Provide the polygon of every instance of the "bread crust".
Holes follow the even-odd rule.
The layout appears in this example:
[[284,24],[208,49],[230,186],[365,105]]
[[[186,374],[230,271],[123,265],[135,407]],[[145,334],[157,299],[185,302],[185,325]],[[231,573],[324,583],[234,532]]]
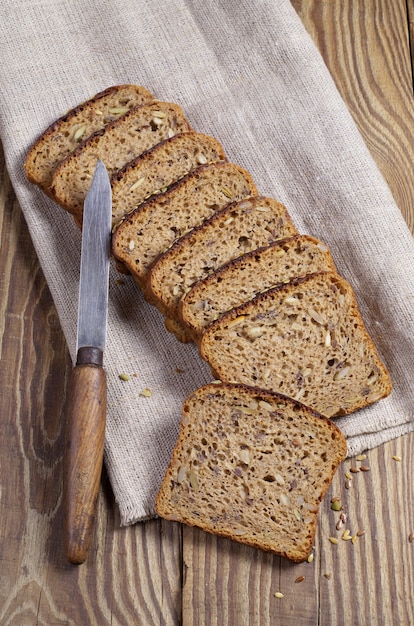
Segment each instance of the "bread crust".
[[319,506],[339,465],[346,456],[347,447],[342,433],[332,422],[318,413],[283,395],[249,386],[231,383],[206,385],[189,396],[183,404],[180,432],[167,470],[156,499],[156,511],[161,517],[201,528],[206,531],[300,562],[307,559],[313,548]]

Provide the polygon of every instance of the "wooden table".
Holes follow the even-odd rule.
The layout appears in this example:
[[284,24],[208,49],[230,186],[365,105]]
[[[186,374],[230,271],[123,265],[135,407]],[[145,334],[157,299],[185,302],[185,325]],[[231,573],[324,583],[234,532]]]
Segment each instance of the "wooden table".
[[[414,542],[408,538],[414,530],[414,434],[402,437],[367,453],[367,460],[348,460],[339,471],[321,510],[313,562],[295,565],[273,556],[172,523],[156,520],[122,529],[108,480],[103,477],[96,533],[88,562],[80,567],[67,565],[62,552],[62,408],[70,362],[58,319],[1,157],[1,249],[0,474],[0,625],[176,625],[265,626],[414,625]],[[292,2],[319,48],[409,226],[414,232],[414,183],[413,59],[409,36],[413,34],[414,0],[296,0]],[[330,498],[339,495],[348,518],[345,527],[353,533],[366,531],[354,541],[343,541],[335,527],[339,514],[330,509]],[[371,470],[353,474],[352,489],[345,489],[346,473],[351,466],[367,465]],[[330,543],[329,536],[340,537],[337,545]]]

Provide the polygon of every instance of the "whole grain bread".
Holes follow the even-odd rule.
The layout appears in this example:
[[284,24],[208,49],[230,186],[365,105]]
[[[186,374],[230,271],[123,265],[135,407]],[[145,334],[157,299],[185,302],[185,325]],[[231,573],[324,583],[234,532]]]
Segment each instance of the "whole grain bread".
[[215,138],[201,133],[191,132],[185,132],[165,140],[128,163],[111,178],[112,193],[112,209],[114,225],[118,224],[126,214],[130,212],[150,196],[165,190],[170,186],[201,165],[226,160],[225,154],[222,146]]
[[211,384],[199,389],[184,401],[180,433],[168,468],[156,499],[156,510],[160,517],[198,527],[208,532],[226,537],[288,558],[296,562],[307,559],[313,548],[318,513],[321,502],[339,465],[346,455],[346,442],[340,430],[330,421],[311,409],[283,395],[241,385],[223,384]]
[[82,142],[88,137],[126,113],[132,108],[151,102],[154,97],[145,87],[127,84],[113,86],[103,91],[72,109],[46,129],[31,147],[26,158],[25,167],[27,176],[30,181],[40,186],[48,195],[54,172],[58,164]]
[[257,193],[256,187],[250,174],[238,165],[226,162],[219,162],[214,164],[201,166],[173,185],[165,192],[148,200],[127,216],[115,231],[112,240],[112,249],[114,257],[126,266],[139,286],[145,290],[147,275],[150,267],[162,253],[172,245],[174,241],[222,208],[232,202]]
[[224,265],[193,285],[190,290],[180,301],[178,307],[179,320],[188,328],[195,341],[199,338],[206,326],[229,310],[253,298],[257,294],[294,278],[321,271],[336,271],[332,256],[327,246],[316,238],[304,235],[296,235],[250,252]]
[[354,293],[350,285],[336,273],[323,272],[296,279],[258,295],[248,302],[228,312],[207,327],[200,340],[200,352],[219,379],[253,385],[279,392],[301,401],[312,408],[329,417],[344,415],[366,406],[388,395],[392,387],[389,375],[362,321]]
[[255,196],[231,204],[215,214],[174,243],[170,249],[160,256],[149,272],[148,278],[149,300],[155,303],[159,309],[166,317],[179,321],[178,308],[180,300],[196,281],[203,279],[225,263],[250,251],[291,235],[297,232],[285,207],[272,198]]
[[71,213],[80,221],[82,216],[83,204],[87,192],[90,186],[97,160],[102,159],[111,177],[127,163],[160,142],[179,133],[189,131],[191,127],[182,110],[177,104],[156,101],[152,103],[133,108],[117,120],[109,124],[103,129],[95,133],[82,143],[67,157],[56,168],[50,189],[56,202],[65,209]]

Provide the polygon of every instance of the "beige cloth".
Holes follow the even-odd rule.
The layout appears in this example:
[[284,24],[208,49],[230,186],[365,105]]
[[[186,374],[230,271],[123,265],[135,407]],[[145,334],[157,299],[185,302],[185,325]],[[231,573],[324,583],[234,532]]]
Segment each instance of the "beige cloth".
[[[143,84],[159,98],[181,104],[195,129],[217,136],[231,159],[251,171],[260,192],[284,202],[299,230],[321,238],[330,246],[339,270],[355,288],[365,323],[390,370],[395,387],[391,397],[337,422],[347,436],[350,455],[413,429],[414,301],[414,241],[312,42],[288,0],[229,0],[220,3],[209,0],[104,0],[42,0],[3,0],[0,9],[0,131],[6,154],[8,169],[54,300],[69,347],[74,357],[80,237],[70,217],[26,181],[23,166],[26,150],[39,133],[72,106],[115,83]],[[160,314],[145,302],[130,278],[122,279],[112,268],[110,282],[109,336],[105,359],[109,388],[105,460],[124,525],[154,516],[154,499],[178,432],[181,405],[185,396],[212,378],[193,345],[181,345],[165,331]],[[153,391],[149,399],[139,394],[146,386]],[[126,383],[118,378],[121,372],[132,376]]]

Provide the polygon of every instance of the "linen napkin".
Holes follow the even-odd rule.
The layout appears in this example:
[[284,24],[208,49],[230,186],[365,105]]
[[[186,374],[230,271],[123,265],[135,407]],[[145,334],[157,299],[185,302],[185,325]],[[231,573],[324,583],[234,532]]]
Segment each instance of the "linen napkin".
[[[336,422],[347,436],[349,455],[370,448],[413,429],[414,299],[414,242],[384,180],[373,161],[318,52],[288,0],[228,0],[222,3],[203,0],[60,0],[3,0],[0,9],[0,132],[5,151],[8,170],[53,297],[71,354],[75,356],[80,234],[69,216],[26,180],[24,170],[25,153],[39,134],[65,111],[110,85],[124,83],[143,84],[159,99],[180,103],[194,128],[219,138],[229,158],[250,171],[261,194],[272,196],[286,205],[299,231],[317,236],[329,245],[340,273],[353,285],[365,323],[391,374],[395,388],[389,398]],[[167,332],[157,311],[145,302],[130,278],[123,277],[111,268],[108,343],[105,359],[109,387],[105,461],[121,516],[123,526],[154,516],[154,500],[178,433],[182,400],[212,377],[193,345],[181,345]],[[129,381],[120,380],[119,374],[128,374]]]

